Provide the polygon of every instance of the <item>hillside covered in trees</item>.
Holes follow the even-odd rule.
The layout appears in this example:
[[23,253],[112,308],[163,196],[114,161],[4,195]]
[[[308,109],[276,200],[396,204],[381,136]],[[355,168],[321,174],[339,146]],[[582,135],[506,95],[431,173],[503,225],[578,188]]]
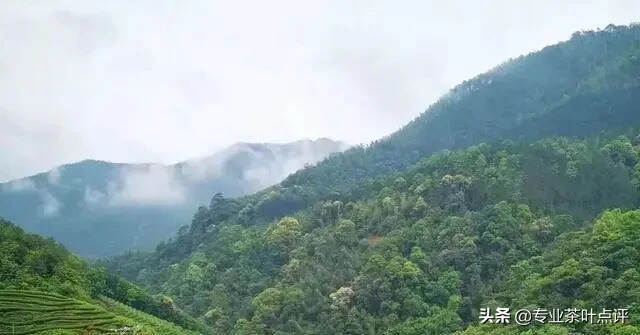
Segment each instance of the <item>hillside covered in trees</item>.
[[605,30],[576,32],[568,41],[547,47],[538,52],[512,59],[483,74],[460,84],[432,105],[421,115],[398,131],[367,146],[357,147],[325,160],[316,166],[300,170],[289,177],[275,189],[287,200],[285,208],[266,213],[270,219],[290,212],[291,208],[303,208],[318,200],[340,197],[362,196],[363,186],[377,176],[398,172],[417,162],[426,156],[444,150],[460,149],[483,142],[489,143],[503,139],[522,140],[533,140],[549,136],[582,136],[596,134],[602,130],[623,127],[640,122],[638,88],[640,84],[640,25],[616,26],[610,25]]
[[[201,234],[197,226],[212,221],[217,212],[201,210],[189,231],[182,231],[173,243],[159,246],[154,255],[130,254],[110,263],[112,269],[155,291],[174,297],[177,304],[207,322],[220,333],[255,334],[448,334],[476,323],[481,306],[568,308],[577,306],[631,308],[633,321],[638,315],[640,293],[638,228],[640,213],[632,210],[639,204],[640,168],[640,133],[634,130],[625,136],[584,140],[547,139],[531,144],[477,145],[463,151],[431,156],[405,172],[382,179],[369,189],[367,198],[351,201],[325,201],[265,226],[244,225],[235,221],[217,225]],[[575,328],[585,334],[629,334],[634,325],[618,330],[579,325]],[[195,242],[194,251],[182,260],[175,260],[177,247]],[[568,334],[569,327],[558,326],[543,330],[553,334]],[[486,333],[472,326],[467,334]]]
[[92,334],[113,333],[158,334],[195,334],[207,332],[208,328],[176,307],[170,298],[161,296],[152,296],[143,289],[101,269],[89,267],[85,262],[70,253],[58,243],[50,239],[45,239],[37,235],[25,233],[22,229],[7,221],[0,219],[0,334]]
[[[418,118],[395,133],[368,146],[351,149],[291,175],[280,184],[248,197],[226,199],[218,194],[195,213],[191,225],[182,227],[174,238],[157,246],[153,253],[131,253],[101,262],[104,267],[158,294],[171,296],[177,305],[212,328],[215,334],[362,334],[414,335],[435,334],[640,334],[640,257],[640,211],[640,94],[640,25],[575,33],[570,40],[508,62],[455,88]],[[478,325],[480,309],[490,307],[563,309],[588,308],[628,309],[630,315],[627,324],[550,324],[519,327],[514,324]]]

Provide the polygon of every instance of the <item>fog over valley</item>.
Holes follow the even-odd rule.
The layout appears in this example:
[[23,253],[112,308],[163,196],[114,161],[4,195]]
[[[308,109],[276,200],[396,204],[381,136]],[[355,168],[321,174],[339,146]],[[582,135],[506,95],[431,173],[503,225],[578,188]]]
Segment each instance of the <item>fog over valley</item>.
[[[344,143],[323,138],[316,140],[302,140],[285,144],[257,143],[239,143],[211,155],[170,165],[154,163],[140,164],[127,164],[90,160],[59,166],[47,172],[29,177],[14,180],[0,185],[0,212],[4,217],[21,222],[30,230],[57,238],[73,250],[85,256],[108,254],[136,248],[146,249],[163,239],[170,237],[180,225],[188,223],[192,212],[200,205],[207,205],[214,193],[221,193],[228,197],[250,194],[278,182],[297,170],[320,161],[331,154],[345,150],[348,146]],[[110,231],[112,235],[100,234],[106,230]]]

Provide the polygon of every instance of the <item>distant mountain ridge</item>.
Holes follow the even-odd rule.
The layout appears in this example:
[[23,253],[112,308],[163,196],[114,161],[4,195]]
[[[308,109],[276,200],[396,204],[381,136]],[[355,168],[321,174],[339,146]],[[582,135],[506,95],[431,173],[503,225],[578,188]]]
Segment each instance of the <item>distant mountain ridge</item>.
[[189,222],[192,212],[200,205],[207,204],[214,193],[222,193],[226,196],[238,196],[251,193],[278,182],[291,173],[307,165],[316,163],[333,153],[347,149],[346,144],[325,138],[314,140],[302,140],[285,144],[263,143],[238,143],[211,155],[170,165],[150,163],[136,164],[117,163],[95,160],[85,160],[75,163],[63,165],[46,172],[0,184],[0,216],[11,220],[31,231],[53,237],[80,255],[88,257],[98,257],[112,255],[129,249],[148,248],[173,234],[178,227]]

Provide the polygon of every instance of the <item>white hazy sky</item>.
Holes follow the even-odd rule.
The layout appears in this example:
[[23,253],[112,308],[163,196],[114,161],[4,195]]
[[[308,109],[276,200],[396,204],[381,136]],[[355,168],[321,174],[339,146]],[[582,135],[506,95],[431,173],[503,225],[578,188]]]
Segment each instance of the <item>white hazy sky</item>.
[[508,59],[566,39],[576,30],[603,28],[609,23],[626,24],[639,20],[640,1],[314,1],[157,1],[39,1],[5,0],[0,2],[0,181],[45,171],[57,165],[88,158],[130,162],[153,161],[168,163],[208,154],[238,141],[259,142],[281,142],[325,136],[355,144],[367,142],[388,134],[417,116],[449,88]]

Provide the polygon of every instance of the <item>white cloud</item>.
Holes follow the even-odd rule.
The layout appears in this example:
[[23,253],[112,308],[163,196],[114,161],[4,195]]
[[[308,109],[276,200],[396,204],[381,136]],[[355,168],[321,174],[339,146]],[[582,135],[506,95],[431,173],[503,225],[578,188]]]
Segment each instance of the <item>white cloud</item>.
[[88,187],[85,188],[84,199],[84,203],[90,206],[96,206],[103,205],[107,203],[107,194],[98,190],[94,190]]
[[63,166],[59,166],[52,169],[47,173],[47,179],[49,183],[49,184],[56,185],[60,180],[64,168]]
[[[245,172],[244,177],[247,181],[251,185],[252,189],[247,191],[256,191],[276,183],[282,180],[287,176],[308,164],[312,165],[315,164],[329,155],[330,151],[326,150],[322,150],[314,145],[311,141],[299,141],[300,146],[299,151],[296,155],[288,155],[281,151],[286,149],[282,147],[271,147],[270,155],[274,156],[274,160],[265,160],[269,164],[261,163],[259,159],[255,160],[261,165],[251,167]],[[249,148],[244,149],[249,152],[255,157],[259,157],[263,155],[261,152],[254,151]],[[347,150],[347,145],[343,144],[339,151]]]
[[147,169],[124,169],[121,171],[120,180],[112,185],[109,191],[109,205],[115,206],[134,205],[169,205],[182,203],[185,199],[185,191],[183,186],[176,178],[174,170],[160,165],[149,165]]
[[42,204],[41,210],[44,217],[49,217],[57,215],[62,205],[57,198],[52,195],[51,193],[46,190],[40,190],[39,193],[41,198]]
[[[14,192],[34,192],[39,196],[41,203],[39,208],[41,216],[48,217],[57,215],[62,206],[61,202],[45,188],[39,187],[30,179],[25,178],[16,180],[0,185],[0,186],[3,191]],[[57,183],[59,176],[54,173],[52,178],[52,174],[47,174],[50,183],[53,177],[54,181],[54,184]]]
[[140,166],[122,168],[115,179],[108,181],[107,190],[98,190],[86,186],[84,193],[84,203],[89,206],[129,206],[152,205],[174,205],[186,203],[190,201],[201,201],[192,192],[201,182],[224,178],[230,183],[234,177],[238,176],[245,182],[238,185],[245,187],[244,192],[253,192],[281,181],[288,175],[308,164],[314,164],[337,150],[341,151],[347,148],[346,144],[330,142],[320,139],[313,142],[309,140],[286,144],[238,144],[205,158],[190,160],[178,165],[147,164]]
[[37,189],[36,188],[33,182],[29,179],[19,179],[3,184],[2,187],[3,189],[12,192],[34,191]]

